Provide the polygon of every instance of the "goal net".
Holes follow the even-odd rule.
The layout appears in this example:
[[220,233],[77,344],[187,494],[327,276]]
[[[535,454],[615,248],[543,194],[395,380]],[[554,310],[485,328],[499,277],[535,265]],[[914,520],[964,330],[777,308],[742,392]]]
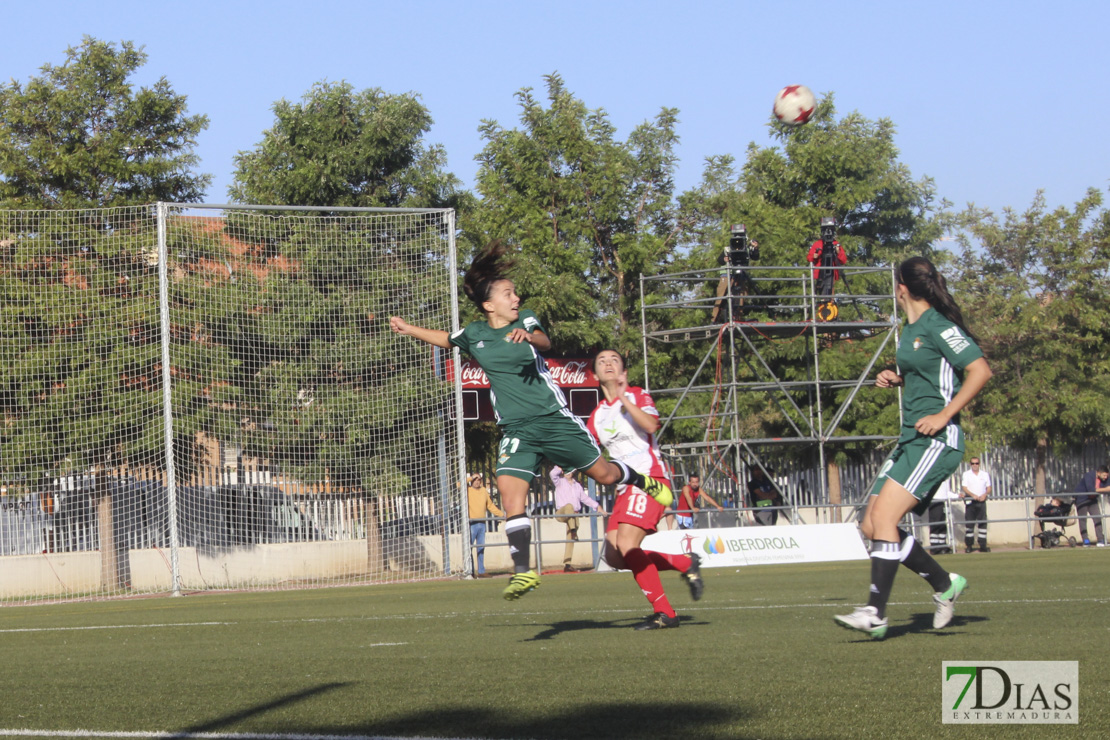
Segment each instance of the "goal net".
[[157,205],[113,209],[0,212],[0,410],[0,601],[21,602],[202,590],[306,587],[433,578],[463,572],[468,558],[461,482],[464,474],[456,385],[439,350],[391,334],[389,315],[443,331],[457,326],[454,214],[449,210],[245,208]]

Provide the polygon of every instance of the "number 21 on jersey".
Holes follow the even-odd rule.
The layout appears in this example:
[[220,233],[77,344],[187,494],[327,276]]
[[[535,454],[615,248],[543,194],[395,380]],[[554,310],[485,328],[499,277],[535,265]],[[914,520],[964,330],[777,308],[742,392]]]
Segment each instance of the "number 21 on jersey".
[[499,463],[503,463],[507,461],[510,455],[515,454],[520,444],[519,438],[503,438],[500,443],[499,448]]

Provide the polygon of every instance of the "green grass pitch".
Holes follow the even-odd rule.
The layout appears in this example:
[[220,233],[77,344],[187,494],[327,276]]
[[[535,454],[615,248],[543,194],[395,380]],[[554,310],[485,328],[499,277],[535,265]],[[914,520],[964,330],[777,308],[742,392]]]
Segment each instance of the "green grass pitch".
[[[881,643],[835,626],[831,617],[865,600],[869,573],[867,562],[707,569],[705,598],[694,605],[676,573],[663,573],[664,584],[683,621],[680,629],[638,633],[630,628],[649,612],[629,573],[548,575],[538,590],[511,604],[500,598],[503,578],[303,591],[220,594],[0,609],[0,735],[17,729],[54,737],[83,732],[89,737],[294,736],[319,735],[461,738],[875,738],[958,737],[1106,737],[1110,711],[1110,550],[1067,550],[941,556],[942,564],[970,579],[953,624],[943,631],[931,630],[932,602],[927,583],[902,568],[890,603],[890,635]],[[1078,660],[1080,675],[1079,726],[947,726],[941,724],[941,662],[947,660]]]

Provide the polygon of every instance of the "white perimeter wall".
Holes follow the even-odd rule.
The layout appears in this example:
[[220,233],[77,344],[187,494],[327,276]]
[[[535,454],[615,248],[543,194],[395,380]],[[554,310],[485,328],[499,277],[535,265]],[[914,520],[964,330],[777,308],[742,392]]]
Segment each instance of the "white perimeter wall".
[[[183,590],[272,587],[290,583],[305,586],[391,580],[408,572],[443,571],[443,539],[438,536],[422,536],[397,542],[382,542],[391,572],[373,576],[366,570],[366,540],[259,545],[208,555],[189,547],[178,550]],[[0,557],[0,599],[102,595],[100,553],[95,551]],[[132,592],[168,592],[171,588],[169,552],[162,550],[130,550],[129,555]],[[550,519],[540,521],[540,530],[542,566],[545,570],[562,569],[566,534],[565,525]],[[1024,521],[993,522],[987,527],[990,546],[1029,547],[1029,525]],[[509,572],[512,566],[503,532],[489,532],[486,539],[485,564],[488,572]],[[581,541],[575,544],[572,563],[578,568],[594,567],[595,548],[591,541],[591,518],[579,519]],[[988,512],[991,519],[1023,519],[1029,515],[1026,500],[989,500]],[[453,534],[449,539],[451,573],[463,572],[462,536]],[[831,521],[829,511],[805,509],[800,512],[806,523]],[[712,526],[736,526],[734,514],[713,514]],[[954,504],[957,543],[963,541],[962,505]],[[596,537],[604,537],[600,519],[596,518]],[[1067,533],[1078,534],[1073,524]]]

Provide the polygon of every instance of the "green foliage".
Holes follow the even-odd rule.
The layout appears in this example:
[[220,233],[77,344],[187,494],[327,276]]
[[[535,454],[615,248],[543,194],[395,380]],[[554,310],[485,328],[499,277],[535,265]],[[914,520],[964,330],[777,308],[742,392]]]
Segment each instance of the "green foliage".
[[[950,221],[944,202],[937,202],[932,182],[927,177],[915,181],[899,159],[890,120],[871,121],[854,112],[838,119],[831,95],[820,101],[813,120],[805,126],[791,127],[773,121],[769,124],[779,145],[765,148],[749,144],[745,163],[738,172],[732,156],[711,157],[706,165],[700,186],[679,196],[682,244],[687,248],[681,266],[687,270],[704,270],[722,265],[732,224],[743,223],[760,247],[759,265],[805,265],[808,248],[819,236],[820,218],[830,216],[837,220],[838,239],[847,253],[849,266],[870,266],[896,263],[909,254],[933,255],[931,244]],[[890,434],[897,424],[896,394],[865,392],[857,397],[841,422],[838,435]],[[845,340],[825,339],[819,345],[822,378],[858,378],[882,339],[882,335]],[[812,338],[761,340],[760,350],[774,374],[786,381],[812,380]],[[781,414],[773,394],[753,393],[740,400],[740,416],[753,422],[748,436],[776,436],[787,430],[786,417],[803,426],[806,421],[795,413]],[[654,386],[682,385],[688,379],[694,346],[668,346],[668,357],[653,374]],[[889,271],[852,276],[851,292],[858,295],[890,295],[893,290]],[[763,281],[754,289],[756,295],[799,295],[802,286],[775,272],[752,272]],[[857,311],[849,306],[841,308],[843,320],[881,320],[894,311],[890,301]],[[822,401],[827,421],[846,402],[852,389],[830,390]],[[745,319],[780,321],[798,319],[759,311],[759,298],[751,302]],[[708,323],[712,300],[705,301],[703,310],[680,319],[685,327]],[[714,278],[693,289],[693,296],[712,297],[717,286]],[[702,430],[688,422],[678,431],[689,436]],[[794,398],[803,410],[810,399],[799,391]],[[662,326],[666,316],[648,316]],[[893,363],[893,342],[888,349],[889,363]],[[759,380],[758,373],[739,380]]]
[[1106,404],[1105,389],[1110,382],[1110,315],[1105,298],[1110,292],[1110,213],[1104,208],[1101,194],[1093,189],[1072,208],[1048,209],[1041,193],[1022,214],[1006,208],[1001,218],[986,210],[970,207],[959,215],[963,247],[955,289],[972,331],[977,333],[995,376],[975,402],[975,428],[990,440],[1030,449],[1040,440],[1057,447],[1077,444],[1110,431],[1110,405]]
[[422,138],[429,132],[433,119],[415,94],[392,95],[375,88],[356,92],[349,83],[316,82],[299,104],[281,100],[274,104],[275,123],[253,150],[237,154],[234,181],[228,192],[234,202],[273,205],[297,205],[359,207],[454,207],[464,210],[470,205],[469,196],[460,190],[460,180],[446,171],[446,153],[441,146],[426,146]]
[[[384,480],[407,475],[424,481],[436,472],[427,462],[437,458],[436,441],[445,428],[444,415],[426,413],[428,402],[447,404],[451,388],[434,378],[430,351],[396,354],[396,339],[388,330],[387,317],[405,305],[426,323],[446,330],[450,314],[445,287],[446,260],[431,239],[444,237],[442,215],[434,212],[408,218],[409,228],[369,218],[333,218],[304,215],[239,214],[208,234],[190,218],[178,218],[170,232],[170,254],[189,252],[171,289],[180,312],[174,323],[190,327],[189,336],[175,343],[173,363],[186,377],[202,379],[188,394],[198,402],[189,432],[202,432],[241,446],[246,457],[268,460],[270,464],[308,481],[330,480],[335,486],[380,491]],[[239,253],[234,280],[216,279],[203,267],[202,255],[230,245]],[[389,485],[392,490],[410,489],[411,485]]]
[[518,93],[521,129],[505,129],[493,121],[485,121],[480,129],[486,144],[479,158],[478,191],[483,200],[474,218],[466,223],[470,240],[479,245],[498,237],[519,250],[518,292],[549,327],[559,354],[582,353],[613,346],[624,351],[635,349],[639,323],[638,278],[642,272],[657,272],[668,262],[674,248],[673,174],[675,161],[677,111],[663,108],[653,121],[643,123],[622,143],[603,109],[590,110],[567,89],[558,74],[547,75],[547,107],[527,87]]
[[186,116],[186,96],[177,95],[164,77],[151,86],[135,90],[128,80],[146,61],[146,54],[128,41],[118,46],[86,37],[80,47],[67,49],[67,60],[62,66],[43,65],[41,76],[31,78],[25,86],[16,81],[0,85],[0,205],[11,208],[74,208],[139,204],[158,201],[197,202],[212,178],[191,173],[199,160],[193,152],[197,135],[209,126],[206,115]]
[[5,237],[0,255],[0,313],[4,332],[0,347],[0,457],[5,475],[35,478],[43,474],[82,472],[104,465],[158,465],[163,458],[157,269],[149,253],[153,235],[152,210],[146,207],[108,211],[74,211],[0,212],[0,231]]
[[911,254],[931,255],[931,243],[942,235],[948,220],[945,201],[938,202],[931,178],[913,179],[907,167],[898,161],[894,124],[886,118],[873,122],[854,112],[838,120],[831,94],[821,100],[811,123],[793,128],[777,122],[769,123],[780,146],[765,148],[750,144],[743,169],[737,174],[734,161],[729,155],[709,158],[699,187],[680,196],[684,244],[690,247],[692,268],[714,265],[727,243],[730,224],[745,223],[751,236],[760,242],[762,263],[776,265],[804,264],[809,245],[818,238],[820,218],[830,216],[837,220],[839,240],[853,265],[892,264]]

